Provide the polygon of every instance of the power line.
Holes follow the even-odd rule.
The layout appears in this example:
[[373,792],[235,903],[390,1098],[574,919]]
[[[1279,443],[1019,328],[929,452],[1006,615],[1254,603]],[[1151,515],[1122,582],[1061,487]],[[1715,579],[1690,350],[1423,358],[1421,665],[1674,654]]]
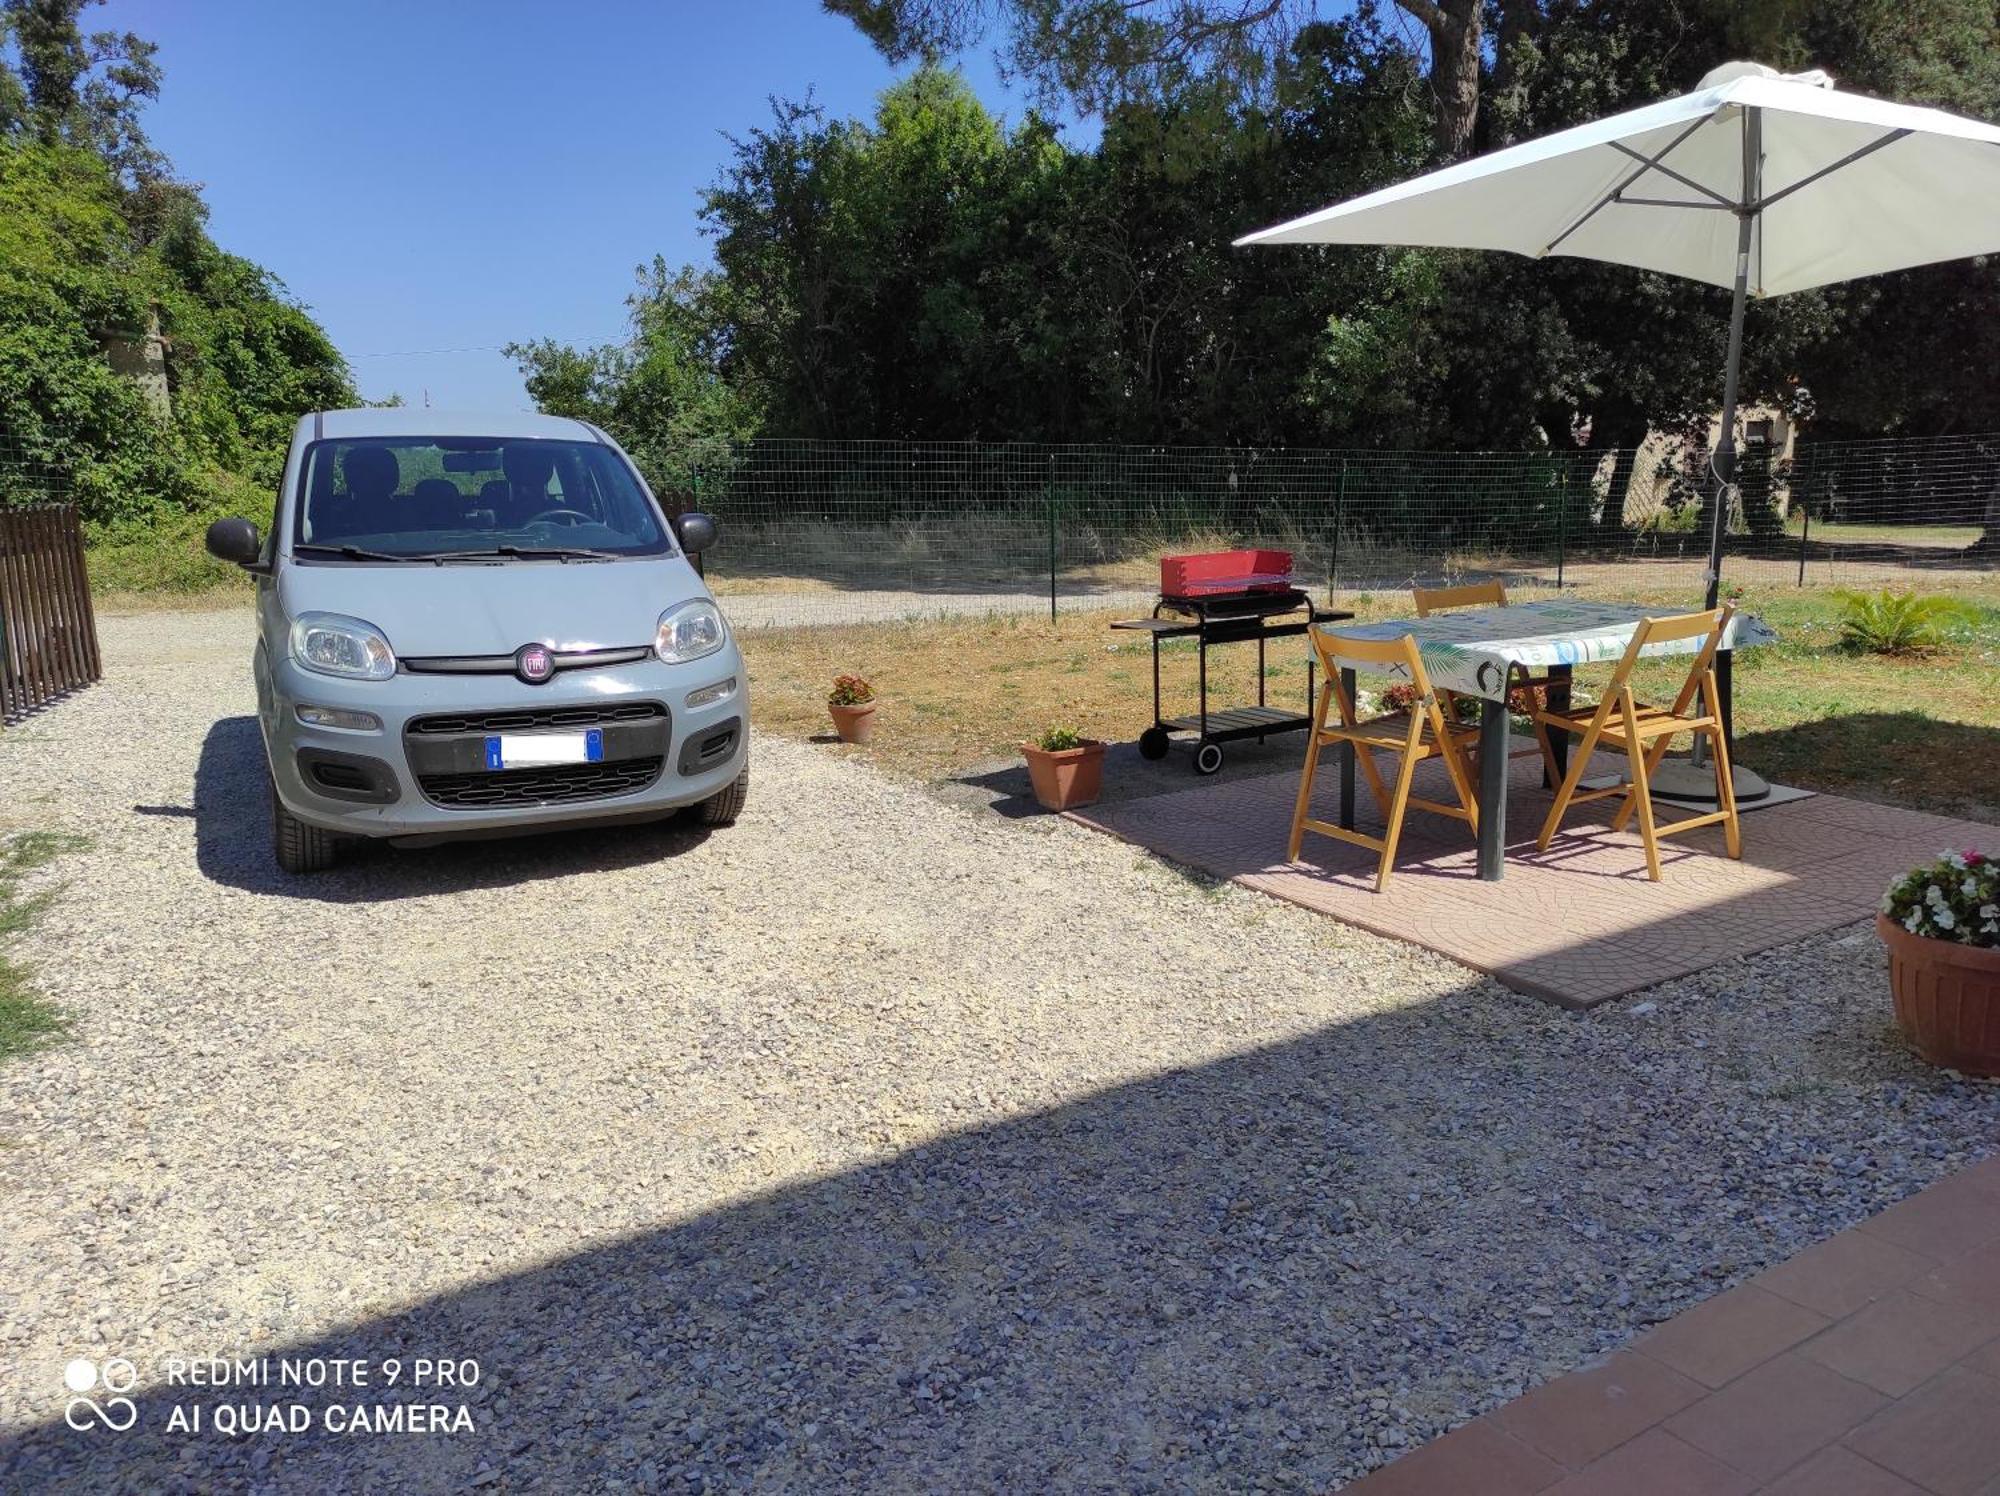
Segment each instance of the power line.
[[[491,344],[441,348],[371,352],[345,355],[349,360],[422,356],[436,356],[465,353],[503,350],[509,344]],[[564,344],[583,344],[590,346],[625,341],[624,337],[615,335],[604,337],[563,337],[552,340]]]

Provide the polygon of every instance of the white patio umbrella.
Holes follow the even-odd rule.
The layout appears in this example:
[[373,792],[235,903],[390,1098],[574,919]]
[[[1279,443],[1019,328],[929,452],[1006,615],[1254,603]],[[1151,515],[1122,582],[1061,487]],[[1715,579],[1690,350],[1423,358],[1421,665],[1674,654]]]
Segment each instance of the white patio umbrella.
[[1737,62],[1714,69],[1696,91],[1463,162],[1243,237],[1236,245],[1331,244],[1434,246],[1588,258],[1670,273],[1732,288],[1733,296],[1711,530],[1706,607],[1718,599],[1724,527],[1736,466],[1736,424],[1745,302],[1906,267],[2000,250],[2000,128],[1949,113],[1837,91],[1823,72],[1784,76],[1758,64]]

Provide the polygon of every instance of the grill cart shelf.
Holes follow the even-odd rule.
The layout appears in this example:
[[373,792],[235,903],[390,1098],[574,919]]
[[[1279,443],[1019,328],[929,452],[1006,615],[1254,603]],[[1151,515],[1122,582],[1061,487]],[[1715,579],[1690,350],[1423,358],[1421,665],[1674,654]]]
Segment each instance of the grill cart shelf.
[[[1267,644],[1269,640],[1304,635],[1314,623],[1352,618],[1353,613],[1317,608],[1306,593],[1279,579],[1276,586],[1260,577],[1254,589],[1194,592],[1180,596],[1164,592],[1151,617],[1113,621],[1112,629],[1143,632],[1151,636],[1155,721],[1138,739],[1143,758],[1157,760],[1168,754],[1172,733],[1195,734],[1194,770],[1203,776],[1218,773],[1224,762],[1222,743],[1310,728],[1314,689],[1314,664],[1309,655],[1306,712],[1289,711],[1269,705],[1266,698]],[[1256,704],[1210,710],[1208,691],[1207,651],[1211,646],[1254,642],[1258,651],[1258,698]],[[1199,682],[1197,712],[1169,718],[1161,714],[1160,640],[1193,637],[1197,642]],[[1208,558],[1170,558],[1162,563],[1165,574],[1169,563]],[[1288,574],[1290,558],[1284,556],[1281,570]]]

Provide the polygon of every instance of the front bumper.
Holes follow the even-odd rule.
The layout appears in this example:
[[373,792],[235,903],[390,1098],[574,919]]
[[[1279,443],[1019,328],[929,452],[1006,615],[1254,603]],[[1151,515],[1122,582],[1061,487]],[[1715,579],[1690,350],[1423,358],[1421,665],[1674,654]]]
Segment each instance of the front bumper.
[[[720,652],[689,664],[667,665],[653,659],[563,672],[541,686],[494,674],[401,673],[385,682],[349,681],[317,674],[259,651],[259,715],[274,782],[284,807],[301,820],[341,834],[381,838],[430,837],[663,815],[721,792],[740,774],[747,751],[748,704],[742,661],[733,641]],[[602,734],[602,761],[586,765],[492,770],[485,765],[484,740],[501,731],[595,730]],[[373,714],[380,728],[353,729],[306,725],[296,715],[300,705]],[[689,708],[688,695],[733,678],[737,687],[723,699]]]

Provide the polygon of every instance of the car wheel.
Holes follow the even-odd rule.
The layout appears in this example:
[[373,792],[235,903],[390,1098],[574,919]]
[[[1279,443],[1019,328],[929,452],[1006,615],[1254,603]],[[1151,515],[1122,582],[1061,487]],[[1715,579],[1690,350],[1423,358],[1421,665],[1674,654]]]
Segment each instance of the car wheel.
[[750,776],[750,769],[747,761],[736,779],[722,791],[698,803],[695,807],[695,819],[700,824],[708,826],[726,826],[734,823],[746,803]]
[[339,839],[334,834],[300,820],[285,809],[273,783],[271,788],[273,850],[280,869],[289,874],[297,875],[325,871],[336,861]]

